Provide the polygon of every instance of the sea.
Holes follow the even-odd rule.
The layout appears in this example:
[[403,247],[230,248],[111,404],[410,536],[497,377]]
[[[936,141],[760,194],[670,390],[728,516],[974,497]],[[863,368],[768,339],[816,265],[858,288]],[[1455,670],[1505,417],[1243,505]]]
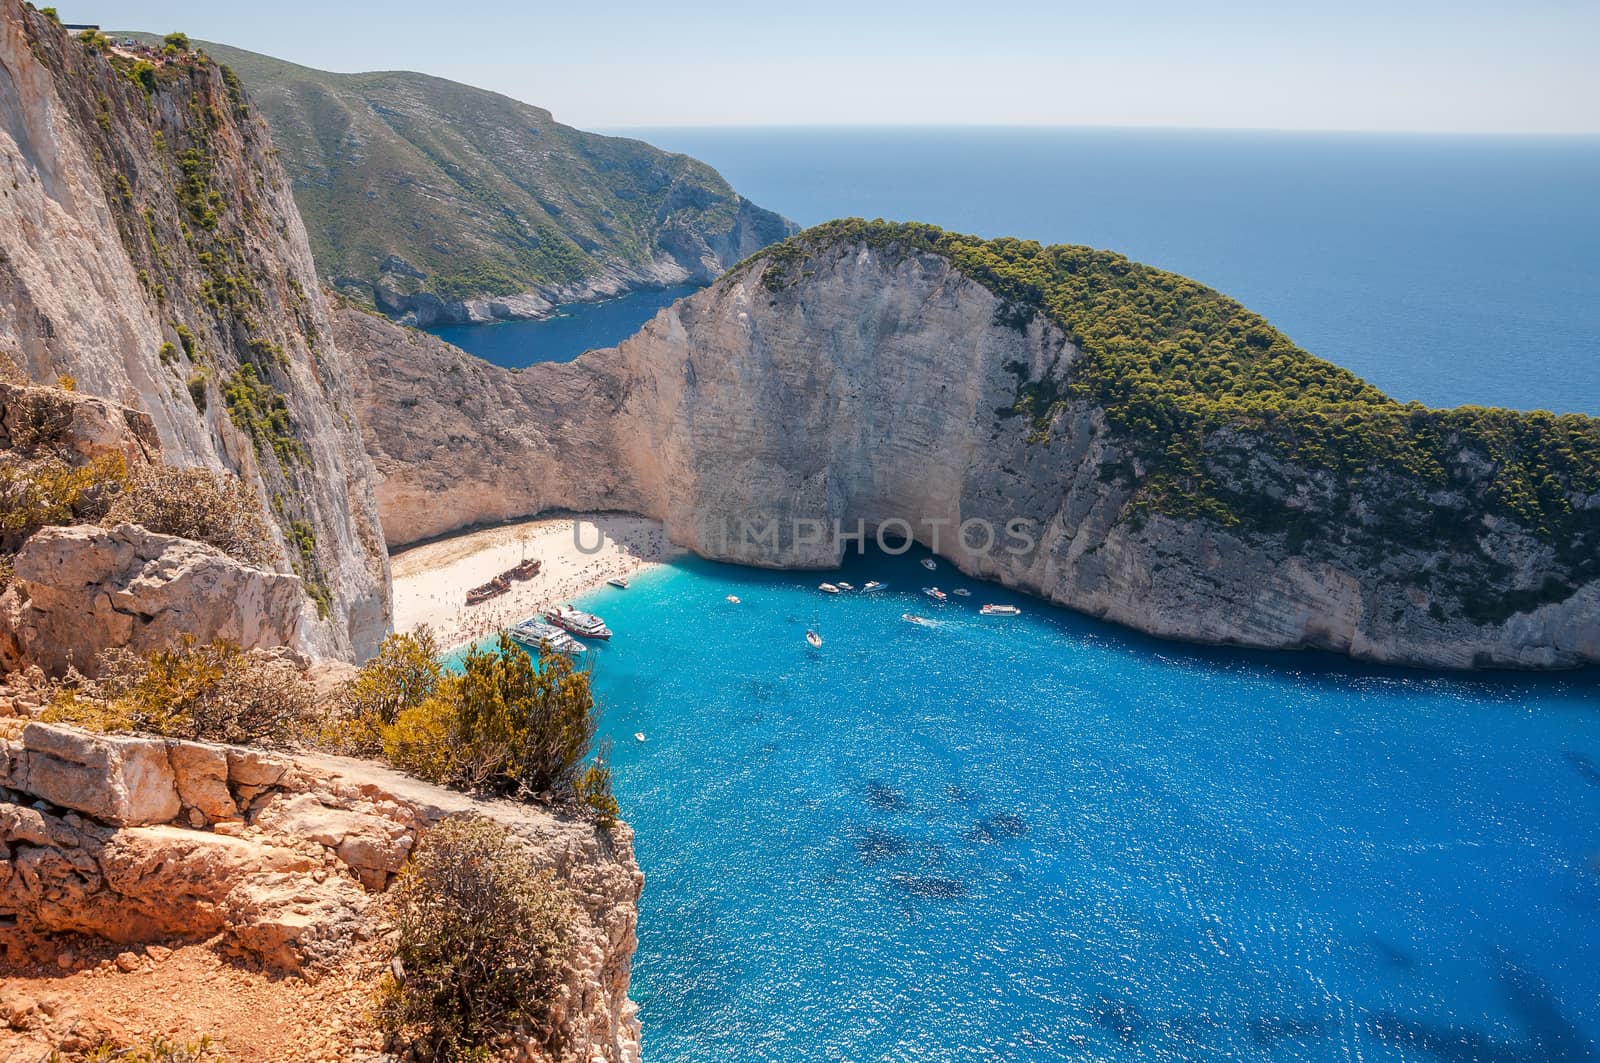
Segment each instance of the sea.
[[[833,573],[774,573],[685,559],[582,598],[617,634],[591,655],[622,806],[646,879],[631,995],[640,1003],[646,1063],[1137,1060],[1593,1060],[1600,1048],[1600,673],[1452,675],[1362,666],[1331,655],[1206,649],[1158,641],[919,563],[921,554],[869,553]],[[1096,244],[1199,278],[1259,309],[1308,349],[1351,367],[1398,397],[1436,404],[1475,403],[1600,413],[1600,141],[1195,133],[649,130],[651,141],[710,161],[750,198],[807,224],[841,214],[923,219],[966,231]],[[1019,617],[981,617],[983,602],[1017,604]],[[546,326],[501,325],[533,345]],[[833,597],[816,590],[824,577],[858,588]],[[971,591],[938,606],[921,588]]]
[[[1567,138],[1097,129],[653,129],[616,131],[715,165],[741,194],[806,226],[848,216],[931,222],[955,231],[1098,246],[1205,282],[1263,315],[1312,353],[1348,368],[1400,400],[1439,406],[1469,404],[1600,414],[1600,157],[1600,138]],[[601,304],[603,310],[572,307],[550,323],[509,323],[441,333],[476,354],[507,366],[571,358],[586,348],[618,344],[664,304],[647,291]]]

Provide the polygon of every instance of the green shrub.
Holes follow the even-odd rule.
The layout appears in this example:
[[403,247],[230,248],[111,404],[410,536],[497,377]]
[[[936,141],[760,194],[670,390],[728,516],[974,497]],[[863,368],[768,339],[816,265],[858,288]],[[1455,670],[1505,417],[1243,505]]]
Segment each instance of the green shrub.
[[613,792],[610,763],[610,743],[607,739],[601,745],[597,754],[574,785],[578,802],[591,811],[600,825],[608,830],[614,827],[620,815],[620,809]]
[[139,468],[126,479],[124,488],[105,514],[106,523],[128,522],[141,525],[152,531],[196,540],[213,546],[237,560],[258,567],[271,567],[279,556],[268,531],[256,496],[232,473],[208,469],[152,465]]
[[[491,1058],[491,1049],[509,1038],[532,1039],[549,1024],[550,1005],[569,946],[574,906],[568,896],[503,827],[483,817],[468,816],[444,821],[423,836],[410,863],[390,890],[398,939],[396,955],[398,975],[387,975],[379,994],[378,1021],[392,1040],[389,1047],[423,1063],[453,1063]],[[554,1054],[559,1045],[544,1046]]]
[[314,691],[297,666],[285,658],[261,651],[245,651],[226,639],[202,644],[187,636],[179,645],[143,658],[123,648],[105,651],[97,661],[97,678],[62,691],[49,703],[42,718],[101,731],[145,733],[183,739],[240,744],[291,745],[304,733],[315,708]]
[[587,671],[578,670],[566,656],[546,649],[536,663],[503,631],[494,651],[470,650],[463,662],[462,674],[443,677],[432,696],[398,713],[394,722],[381,728],[383,752],[397,767],[440,784],[504,794],[573,793],[580,763],[593,744],[598,718]]
[[337,751],[357,756],[374,756],[383,753],[382,729],[394,724],[400,714],[423,703],[435,695],[444,674],[437,641],[431,630],[425,627],[415,633],[395,633],[386,637],[377,654],[363,665],[356,677],[341,690],[336,711],[324,729],[323,742]]

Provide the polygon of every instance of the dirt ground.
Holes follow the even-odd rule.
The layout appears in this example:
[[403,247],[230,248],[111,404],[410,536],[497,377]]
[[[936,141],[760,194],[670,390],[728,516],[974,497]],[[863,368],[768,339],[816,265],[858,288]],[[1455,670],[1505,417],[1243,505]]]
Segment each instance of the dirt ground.
[[368,1018],[383,961],[357,956],[338,970],[313,978],[268,975],[225,957],[210,943],[127,949],[77,940],[65,946],[62,958],[29,966],[0,966],[0,1063],[44,1063],[54,1049],[68,1062],[101,1044],[138,1045],[156,1037],[183,1044],[207,1036],[215,1043],[209,1058],[255,1063],[340,1063],[378,1057],[381,1043]]

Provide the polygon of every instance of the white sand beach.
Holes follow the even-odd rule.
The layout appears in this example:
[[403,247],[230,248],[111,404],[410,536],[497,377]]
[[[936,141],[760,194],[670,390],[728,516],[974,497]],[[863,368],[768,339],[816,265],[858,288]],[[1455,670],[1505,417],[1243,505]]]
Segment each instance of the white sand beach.
[[[442,647],[453,649],[600,586],[615,575],[631,577],[684,551],[668,542],[660,522],[643,518],[607,515],[581,515],[528,521],[471,532],[404,550],[392,556],[395,631],[404,632],[431,625]],[[525,558],[540,560],[541,572],[530,580],[512,582],[510,591],[473,607],[465,604],[466,592],[515,566]]]

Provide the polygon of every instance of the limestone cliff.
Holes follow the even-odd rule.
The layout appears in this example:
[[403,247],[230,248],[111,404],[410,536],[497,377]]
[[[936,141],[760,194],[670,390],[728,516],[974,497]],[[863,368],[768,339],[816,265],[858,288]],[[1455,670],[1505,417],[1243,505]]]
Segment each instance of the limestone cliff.
[[[844,532],[899,522],[963,570],[1159,636],[1206,643],[1334,650],[1365,660],[1436,667],[1565,667],[1600,661],[1600,486],[1592,483],[1597,421],[1400,407],[1338,369],[1309,358],[1232,301],[1164,273],[1139,281],[1225,319],[1213,338],[1226,365],[1273,356],[1261,378],[1303,372],[1312,407],[1325,389],[1349,392],[1323,409],[1232,413],[1233,421],[1183,421],[1184,431],[1129,428],[1128,403],[1108,400],[1102,327],[1135,328],[1141,290],[1127,307],[1111,302],[1135,266],[1085,249],[1082,269],[1104,270],[1094,300],[1049,297],[962,253],[932,250],[890,232],[804,234],[662,312],[621,347],[511,374],[363,315],[340,314],[337,334],[368,368],[359,414],[380,473],[379,506],[392,544],[551,508],[627,510],[664,519],[673,538],[707,556],[761,565],[824,567],[837,562]],[[1384,449],[1341,465],[1326,456],[1361,417],[1381,426]],[[1534,504],[1510,493],[1508,470],[1544,472]],[[1013,553],[1003,528],[1019,518],[1030,528],[1028,548]],[[999,530],[991,549],[976,530],[965,543],[955,530],[976,519]],[[1196,351],[1210,354],[1195,326],[1177,334]],[[1062,270],[1081,268],[1077,258],[1058,254]],[[1017,243],[1027,262],[1042,249]]]
[[299,575],[307,592],[295,641],[319,655],[364,656],[382,639],[389,617],[387,561],[368,480],[371,472],[346,396],[351,367],[331,339],[332,330],[300,219],[264,127],[230,73],[193,55],[154,64],[73,39],[53,20],[15,0],[0,0],[0,354],[41,383],[71,376],[78,389],[148,413],[167,463],[234,469],[256,491],[274,526],[283,569]]
[[576,903],[567,968],[555,992],[555,1039],[576,1059],[624,1063],[639,1059],[640,1028],[627,993],[642,881],[626,825],[604,833],[590,821],[510,801],[480,801],[419,782],[368,763],[333,757],[293,756],[254,748],[84,732],[69,727],[0,719],[0,927],[0,964],[25,962],[43,936],[73,934],[130,945],[215,939],[222,950],[276,971],[319,971],[340,964],[360,943],[384,934],[382,894],[425,832],[448,815],[475,814],[495,819],[525,844],[538,866],[549,868]]

